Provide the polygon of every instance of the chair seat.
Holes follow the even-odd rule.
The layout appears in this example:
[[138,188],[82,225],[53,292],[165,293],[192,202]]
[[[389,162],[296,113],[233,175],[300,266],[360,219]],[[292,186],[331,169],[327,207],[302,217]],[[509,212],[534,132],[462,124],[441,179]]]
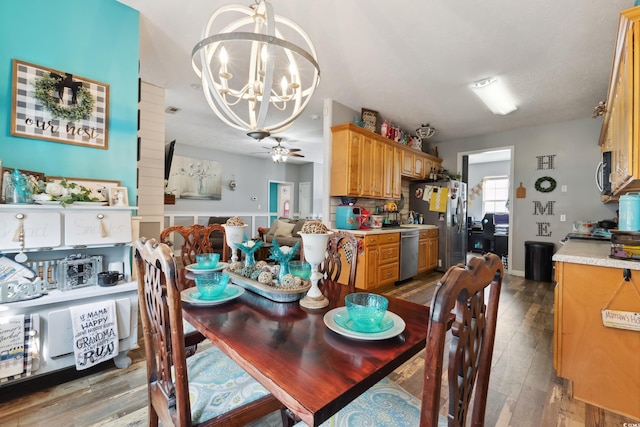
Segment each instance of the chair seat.
[[226,413],[235,408],[268,395],[268,391],[245,371],[228,357],[218,348],[214,346],[199,352],[187,358],[187,366],[189,382],[189,398],[191,406],[192,422],[196,424]]
[[[398,427],[417,427],[420,422],[421,401],[388,378],[384,378],[344,408],[327,420],[320,426],[340,426],[344,427],[357,426]],[[447,420],[440,416],[438,426],[447,426]],[[299,422],[293,427],[302,427],[307,426],[305,422]]]
[[183,319],[183,332],[185,336],[197,332],[197,329],[191,324],[187,321]]

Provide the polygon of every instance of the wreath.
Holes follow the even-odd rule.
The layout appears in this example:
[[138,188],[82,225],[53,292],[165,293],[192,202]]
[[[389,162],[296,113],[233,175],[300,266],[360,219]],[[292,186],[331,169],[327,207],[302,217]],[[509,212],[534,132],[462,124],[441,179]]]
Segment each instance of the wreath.
[[89,89],[83,86],[79,87],[77,91],[77,97],[78,101],[75,105],[69,106],[64,106],[53,94],[60,81],[50,74],[46,74],[34,83],[35,90],[34,97],[41,103],[43,107],[51,113],[53,117],[74,121],[78,121],[91,115],[95,102],[93,97]]
[[[545,176],[536,180],[535,184],[535,188],[538,192],[547,193],[552,192],[556,187],[557,183],[555,179],[551,177]],[[547,185],[543,186],[544,183],[547,183]]]

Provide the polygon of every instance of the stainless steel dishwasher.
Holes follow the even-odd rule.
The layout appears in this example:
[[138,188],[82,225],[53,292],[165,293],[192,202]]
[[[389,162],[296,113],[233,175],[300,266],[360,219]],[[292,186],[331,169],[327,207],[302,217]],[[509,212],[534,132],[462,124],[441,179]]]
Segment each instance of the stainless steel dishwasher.
[[400,268],[399,281],[405,280],[417,275],[418,269],[419,229],[402,229],[400,237]]

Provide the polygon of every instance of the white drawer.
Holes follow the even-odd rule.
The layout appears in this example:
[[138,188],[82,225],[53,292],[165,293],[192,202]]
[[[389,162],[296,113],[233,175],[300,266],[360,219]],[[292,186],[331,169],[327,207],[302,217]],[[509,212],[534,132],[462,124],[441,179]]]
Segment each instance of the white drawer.
[[105,210],[86,212],[69,212],[64,214],[64,245],[69,246],[100,245],[107,244],[130,243],[132,238],[131,214],[128,212],[112,212],[106,209]]
[[25,209],[25,211],[5,212],[0,213],[0,250],[5,250],[20,249],[20,241],[13,241],[21,221],[15,216],[19,214],[24,215],[23,223],[24,231],[24,243],[26,249],[39,248],[53,248],[61,246],[61,218],[60,213],[54,212],[31,212]]

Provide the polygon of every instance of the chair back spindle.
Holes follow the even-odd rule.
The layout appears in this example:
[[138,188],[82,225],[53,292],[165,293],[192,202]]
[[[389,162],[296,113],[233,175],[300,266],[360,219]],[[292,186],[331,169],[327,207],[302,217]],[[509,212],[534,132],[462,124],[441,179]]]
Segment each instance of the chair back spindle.
[[355,283],[357,267],[358,245],[358,240],[353,234],[343,231],[332,233],[329,238],[326,256],[321,266],[320,270],[323,274],[325,278],[334,281],[339,281],[342,274],[342,261],[346,262],[349,266],[347,283],[351,293],[355,292]]
[[224,227],[220,224],[210,224],[206,226],[199,224],[194,224],[187,227],[178,225],[165,228],[160,235],[160,241],[166,244],[171,233],[178,233],[182,238],[183,242],[181,248],[180,258],[184,266],[192,264],[196,262],[196,255],[203,253],[210,253],[214,251],[210,239],[211,233],[221,233],[223,237],[223,246],[220,261],[227,261],[228,257],[228,249]]
[[[451,337],[448,356],[448,381],[449,399],[448,422],[449,426],[460,426],[465,425],[475,385],[475,393],[473,403],[472,426],[483,426],[484,422],[490,372],[496,329],[498,306],[503,274],[503,267],[499,257],[494,254],[487,254],[482,258],[474,258],[469,261],[466,268],[459,266],[452,267],[445,274],[438,285],[432,301],[430,321],[426,347],[421,425],[437,425],[446,335],[450,323]],[[451,325],[452,312],[455,317]]]

